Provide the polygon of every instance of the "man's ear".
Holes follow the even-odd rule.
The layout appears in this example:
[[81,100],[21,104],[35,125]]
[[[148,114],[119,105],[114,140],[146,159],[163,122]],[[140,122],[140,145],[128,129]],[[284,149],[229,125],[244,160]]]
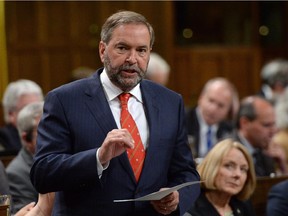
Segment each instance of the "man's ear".
[[239,122],[240,128],[244,128],[245,127],[246,128],[249,124],[251,121],[247,118],[244,116],[242,116],[239,120]]
[[100,41],[99,44],[99,55],[102,63],[104,63],[104,56],[106,48],[106,44],[102,41]]
[[28,131],[30,132],[22,132],[22,139],[26,141],[28,143],[32,142],[33,138],[33,131]]
[[16,128],[17,117],[17,113],[12,111],[10,111],[8,116],[9,120],[10,124],[11,122]]
[[32,130],[26,133],[26,141],[28,142],[32,142],[33,138],[33,130]]

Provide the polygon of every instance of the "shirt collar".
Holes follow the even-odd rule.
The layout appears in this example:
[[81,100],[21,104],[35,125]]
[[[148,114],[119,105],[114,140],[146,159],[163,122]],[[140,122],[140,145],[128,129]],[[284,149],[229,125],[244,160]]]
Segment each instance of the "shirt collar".
[[[120,95],[123,91],[113,84],[109,78],[107,72],[105,68],[104,68],[103,72],[100,75],[100,79],[105,92],[107,97],[108,101],[112,101],[113,100]],[[143,103],[139,82],[129,93],[133,95],[139,102]]]
[[210,127],[213,132],[216,132],[218,129],[218,124],[211,125],[209,126],[205,121],[199,108],[198,106],[196,109],[196,114],[199,122],[200,128],[201,126],[203,130],[206,131],[207,131],[209,127]]
[[241,143],[247,148],[251,155],[256,152],[256,150],[249,142],[242,134],[239,130],[238,135],[239,138]]

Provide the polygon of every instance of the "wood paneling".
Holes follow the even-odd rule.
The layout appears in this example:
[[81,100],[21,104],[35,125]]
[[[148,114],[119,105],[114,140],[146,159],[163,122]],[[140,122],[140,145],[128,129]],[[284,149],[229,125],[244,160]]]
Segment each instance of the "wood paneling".
[[[9,82],[21,78],[25,78],[33,80],[40,84],[45,93],[52,89],[61,85],[70,80],[71,71],[80,66],[85,66],[96,69],[102,66],[98,53],[98,45],[100,38],[101,27],[106,18],[113,13],[119,10],[133,10],[146,16],[154,27],[157,36],[154,50],[164,56],[168,61],[172,59],[172,53],[166,51],[172,49],[172,33],[173,29],[170,25],[173,20],[171,3],[167,2],[144,2],[132,1],[114,2],[92,1],[41,1],[21,2],[5,1],[8,57]],[[164,11],[164,13],[151,13],[155,7]]]
[[[260,47],[258,31],[259,24],[259,5],[256,1],[251,7],[253,35],[252,40],[253,46],[247,47],[204,46],[177,47],[175,41],[175,10],[173,1],[28,1],[24,2],[18,1],[5,1],[6,28],[7,40],[9,81],[24,78],[36,81],[43,89],[44,93],[69,81],[72,70],[80,66],[86,66],[95,69],[102,66],[98,53],[98,45],[100,37],[101,26],[107,17],[118,10],[132,10],[143,14],[154,27],[156,38],[153,50],[163,56],[169,63],[171,67],[171,75],[168,87],[182,94],[186,105],[194,105],[205,82],[209,79],[216,76],[224,76],[234,83],[241,97],[257,92],[260,86],[259,75],[262,63],[272,58],[281,55],[285,58],[287,48],[283,47],[269,48],[264,49]],[[288,4],[285,3],[287,12]],[[288,22],[284,21],[286,26]]]
[[236,87],[239,93],[240,97],[243,97],[251,94],[255,94],[260,88],[260,82],[259,73],[261,66],[260,57],[260,53],[257,48],[235,47],[196,47],[187,49],[181,48],[176,49],[175,56],[175,67],[178,70],[174,72],[171,77],[175,90],[183,95],[186,105],[192,106],[196,104],[199,95],[205,83],[210,79],[219,76],[229,79]]

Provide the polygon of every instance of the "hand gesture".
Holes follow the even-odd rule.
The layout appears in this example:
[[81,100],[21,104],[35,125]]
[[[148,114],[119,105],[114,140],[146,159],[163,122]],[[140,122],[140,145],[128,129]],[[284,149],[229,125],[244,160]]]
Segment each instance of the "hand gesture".
[[128,131],[127,129],[114,129],[108,133],[102,145],[99,149],[99,159],[102,165],[104,165],[108,163],[111,159],[118,156],[124,152],[129,148],[134,148],[134,140],[133,140],[131,135]]

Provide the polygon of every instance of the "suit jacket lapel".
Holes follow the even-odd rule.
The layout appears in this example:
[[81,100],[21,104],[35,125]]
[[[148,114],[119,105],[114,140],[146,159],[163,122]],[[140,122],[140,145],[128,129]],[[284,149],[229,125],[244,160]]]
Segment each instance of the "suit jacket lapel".
[[91,79],[91,81],[88,85],[86,90],[85,93],[87,97],[86,104],[97,122],[105,134],[106,134],[113,129],[117,128],[117,126],[110,108],[100,81],[100,76],[101,70],[98,70],[96,74],[93,77],[96,79]]
[[[141,90],[143,99],[144,107],[145,112],[149,127],[149,141],[148,146],[146,150],[146,157],[145,159],[143,168],[142,173],[147,173],[151,172],[152,169],[153,171],[153,164],[151,164],[151,161],[155,161],[150,158],[155,157],[154,150],[155,144],[160,143],[160,123],[159,116],[160,106],[158,102],[157,101],[157,94],[150,89],[146,84],[148,84],[144,81],[142,81],[141,86]],[[146,181],[149,181],[149,175],[145,175],[146,179],[142,177],[140,177],[139,186],[142,181],[145,184]]]
[[[102,86],[100,80],[100,73],[103,71],[100,69],[92,76],[94,77],[89,84],[85,92],[87,98],[86,103],[95,119],[95,120],[102,130],[105,135],[105,137],[108,133],[110,131],[117,128],[117,125],[115,121],[112,113],[106,98],[103,87]],[[123,154],[116,158],[113,159],[118,160],[119,160],[123,167],[129,174],[134,180],[135,182],[135,179],[134,174],[130,165],[130,163],[126,153],[123,153]]]

